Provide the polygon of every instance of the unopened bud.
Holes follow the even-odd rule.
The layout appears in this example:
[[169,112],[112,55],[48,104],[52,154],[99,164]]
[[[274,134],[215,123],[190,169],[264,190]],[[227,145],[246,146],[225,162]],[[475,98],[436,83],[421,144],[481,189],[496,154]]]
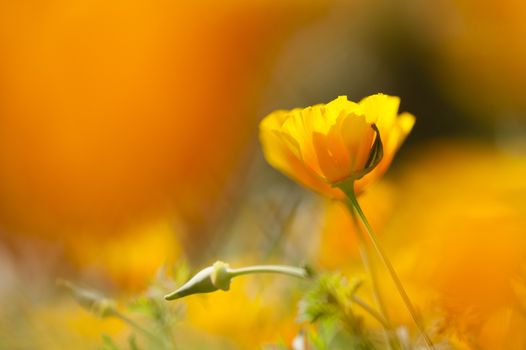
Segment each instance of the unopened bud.
[[165,300],[175,300],[189,295],[201,293],[208,293],[220,290],[229,291],[232,278],[239,276],[248,274],[275,273],[300,278],[309,278],[313,276],[313,271],[307,267],[301,268],[279,265],[258,265],[250,266],[234,269],[230,268],[228,264],[221,261],[217,261],[212,265],[202,270],[195,275],[187,282],[177,290],[165,296]]
[[211,275],[211,280],[213,285],[217,288],[226,291],[230,289],[231,278],[232,278],[231,274],[229,271],[229,265],[221,261],[217,261],[217,262],[213,264],[213,271]]
[[58,280],[57,283],[60,286],[68,290],[79,304],[86,309],[96,315],[103,318],[110,316],[114,314],[116,309],[115,302],[94,291],[82,288],[69,281],[62,280]]
[[220,289],[223,290],[229,290],[230,282],[232,277],[229,271],[229,265],[218,260],[216,263],[202,270],[195,275],[187,282],[177,290],[165,296],[165,300],[174,300],[186,296],[194,294],[215,292]]

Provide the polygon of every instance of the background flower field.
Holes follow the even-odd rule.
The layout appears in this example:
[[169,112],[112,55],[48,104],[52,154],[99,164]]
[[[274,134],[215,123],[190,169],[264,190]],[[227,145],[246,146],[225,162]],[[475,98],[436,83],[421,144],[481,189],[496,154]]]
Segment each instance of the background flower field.
[[[526,82],[525,5],[517,1],[443,0],[431,4],[413,0],[253,1],[125,1],[0,0],[0,349],[342,349],[366,347],[341,330],[348,313],[340,303],[328,318],[309,323],[304,313],[308,295],[349,288],[362,280],[356,295],[373,304],[352,219],[342,204],[310,192],[266,164],[258,137],[258,124],[271,111],[326,103],[344,94],[353,102],[379,92],[401,97],[400,111],[413,113],[417,121],[386,174],[362,193],[358,199],[438,349],[526,349]],[[305,265],[326,278],[314,290],[310,282],[273,275],[252,275],[236,278],[228,292],[220,291],[167,302],[163,296],[218,259],[237,267],[260,264]],[[379,259],[373,257],[388,315],[407,349],[425,348],[419,333]],[[351,310],[360,331],[375,342],[382,325],[361,309]]]

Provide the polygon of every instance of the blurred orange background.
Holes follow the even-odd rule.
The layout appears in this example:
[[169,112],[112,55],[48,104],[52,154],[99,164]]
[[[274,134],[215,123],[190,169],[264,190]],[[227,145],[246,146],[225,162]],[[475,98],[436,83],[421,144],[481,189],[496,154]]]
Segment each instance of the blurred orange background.
[[258,93],[267,79],[269,64],[283,41],[292,30],[313,15],[319,6],[299,6],[299,2],[288,1],[272,5],[264,1],[194,2],[108,1],[2,1],[0,5],[0,183],[0,226],[11,235],[36,235],[73,242],[68,236],[88,235],[99,241],[104,237],[130,231],[129,226],[145,225],[163,218],[180,217],[191,231],[190,245],[205,239],[207,226],[214,222],[219,201],[229,189],[233,174],[247,159],[247,149],[257,122]]
[[1,3],[0,119],[0,172],[1,223],[13,230],[52,234],[80,228],[103,230],[149,215],[176,208],[193,220],[203,215],[223,190],[228,176],[243,157],[243,149],[257,120],[255,96],[261,87],[269,61],[275,54],[280,42],[306,16],[291,16],[298,6],[289,1],[273,7],[261,2],[230,1],[220,6],[214,2],[196,2],[195,6],[182,2],[32,1],[24,2],[5,2]]
[[[176,1],[0,0],[0,295],[3,299],[0,328],[0,339],[28,321],[48,320],[64,333],[77,331],[90,347],[98,343],[100,332],[122,332],[123,327],[110,322],[100,325],[56,296],[53,279],[61,275],[84,281],[119,296],[144,288],[164,262],[186,261],[194,271],[218,258],[246,263],[311,263],[318,269],[363,275],[350,219],[340,204],[323,201],[282,177],[263,162],[257,141],[258,120],[273,110],[307,106],[347,95],[353,101],[378,91],[401,97],[401,110],[415,114],[417,123],[384,179],[359,198],[416,303],[429,319],[441,315],[441,331],[461,349],[495,349],[508,339],[513,349],[524,347],[524,239],[526,152],[526,82],[525,5],[519,1],[442,0],[431,4],[413,0],[251,1]],[[288,342],[300,327],[293,322],[301,287],[271,278],[270,287],[251,279],[230,294],[212,295],[188,301],[186,326],[200,338],[204,333],[228,343],[227,349],[246,348],[284,336]],[[386,298],[394,304],[393,319],[401,325],[410,322],[396,295],[386,292]],[[16,300],[30,312],[22,313],[7,307]],[[261,329],[257,337],[246,336],[248,324]],[[14,322],[13,314],[29,314]]]

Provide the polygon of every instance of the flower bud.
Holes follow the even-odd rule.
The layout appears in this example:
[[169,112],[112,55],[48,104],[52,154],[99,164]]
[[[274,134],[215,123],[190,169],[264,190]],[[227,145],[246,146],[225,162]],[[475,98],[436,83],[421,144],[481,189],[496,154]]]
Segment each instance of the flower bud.
[[216,291],[220,289],[225,291],[229,289],[232,276],[229,270],[229,265],[218,260],[216,263],[202,270],[195,275],[187,282],[177,290],[165,296],[165,300],[175,300],[189,295],[203,293],[208,293]]
[[79,304],[86,309],[96,315],[102,318],[110,316],[114,314],[116,309],[115,302],[94,291],[82,288],[69,281],[62,280],[58,280],[57,283],[60,286],[68,290]]
[[229,265],[221,261],[217,261],[213,266],[213,271],[211,276],[212,284],[219,289],[226,291],[228,291],[230,287],[231,278],[232,278],[231,274],[229,271]]

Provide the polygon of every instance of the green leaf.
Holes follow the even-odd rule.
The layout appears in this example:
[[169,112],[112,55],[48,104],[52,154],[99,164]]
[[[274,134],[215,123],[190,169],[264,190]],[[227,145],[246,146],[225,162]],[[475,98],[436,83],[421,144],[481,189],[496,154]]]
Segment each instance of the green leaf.
[[103,346],[102,350],[119,350],[119,348],[112,339],[111,337],[105,334],[102,334]]
[[137,344],[136,338],[134,334],[131,334],[128,339],[128,342],[130,350],[139,350],[139,348]]

